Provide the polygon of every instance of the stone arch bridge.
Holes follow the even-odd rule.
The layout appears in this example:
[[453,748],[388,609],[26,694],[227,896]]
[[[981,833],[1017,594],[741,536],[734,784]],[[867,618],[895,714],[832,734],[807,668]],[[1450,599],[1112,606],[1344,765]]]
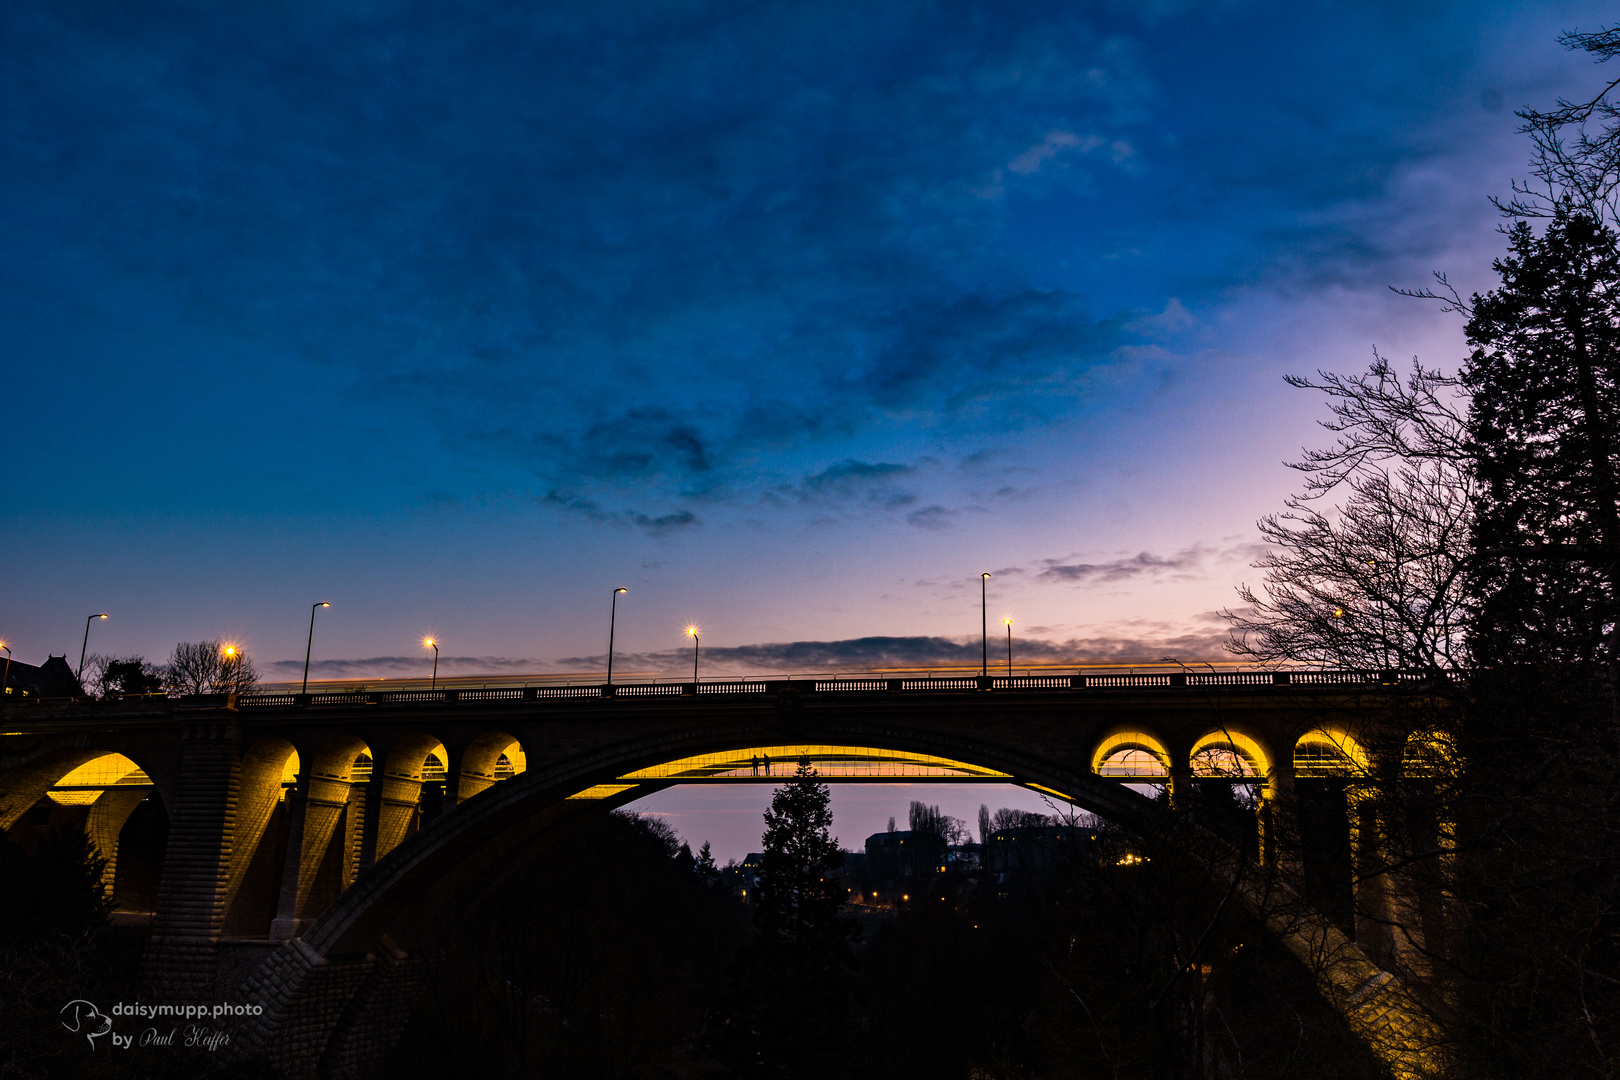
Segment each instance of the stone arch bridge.
[[124,918],[151,920],[142,980],[149,998],[181,1003],[254,1000],[265,1009],[243,1032],[295,1076],[354,1076],[395,1042],[414,1004],[421,947],[433,930],[577,823],[673,783],[771,780],[808,754],[828,781],[993,779],[1025,785],[1134,829],[1152,828],[1154,803],[1139,792],[1142,783],[1166,786],[1174,803],[1190,807],[1200,784],[1247,784],[1259,795],[1251,851],[1214,841],[1211,873],[1236,878],[1244,865],[1271,871],[1244,876],[1242,894],[1317,974],[1319,986],[1400,1076],[1428,1075],[1435,1028],[1401,980],[1402,950],[1386,934],[1396,890],[1375,876],[1340,875],[1340,906],[1304,903],[1312,870],[1297,841],[1296,792],[1318,784],[1336,799],[1348,862],[1372,860],[1354,793],[1357,782],[1401,772],[1414,731],[1394,702],[1401,675],[1354,672],[1185,672],[1177,674],[753,681],[35,703],[0,709],[0,826],[22,840],[63,822],[82,826],[108,861],[105,882]]

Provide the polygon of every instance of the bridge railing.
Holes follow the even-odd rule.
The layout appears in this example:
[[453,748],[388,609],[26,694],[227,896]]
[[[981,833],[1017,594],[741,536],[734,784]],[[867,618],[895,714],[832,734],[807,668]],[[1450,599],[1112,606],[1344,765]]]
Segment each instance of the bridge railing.
[[[1190,669],[1175,671],[973,676],[950,675],[885,677],[878,675],[838,678],[736,679],[684,682],[482,687],[300,693],[282,691],[161,697],[153,700],[171,708],[185,710],[219,708],[258,709],[347,707],[371,705],[437,705],[463,703],[758,694],[789,688],[799,693],[954,693],[988,691],[1111,691],[1292,688],[1370,688],[1420,684],[1430,677],[1426,673],[1402,671],[1201,671]],[[3,703],[18,706],[73,703],[74,699],[27,699]]]

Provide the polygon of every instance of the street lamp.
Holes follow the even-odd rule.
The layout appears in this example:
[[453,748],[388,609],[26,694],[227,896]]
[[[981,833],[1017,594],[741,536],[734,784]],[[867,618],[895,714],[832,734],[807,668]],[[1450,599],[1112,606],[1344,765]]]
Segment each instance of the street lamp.
[[241,666],[242,653],[238,647],[232,644],[226,644],[221,650],[225,680],[229,692],[235,692],[238,688]]
[[308,636],[306,644],[306,657],[301,694],[307,694],[308,669],[309,669],[315,613],[319,608],[328,608],[332,605],[327,602],[318,602],[312,606]]
[[692,638],[694,645],[694,693],[698,680],[698,663],[699,635],[697,627],[689,625],[685,629],[685,633]]
[[434,648],[434,662],[432,679],[430,683],[430,690],[436,689],[436,671],[439,654],[439,645],[433,637],[428,637],[423,640],[423,646]]
[[611,686],[611,680],[614,644],[614,632],[616,616],[616,601],[618,594],[627,593],[627,589],[622,586],[613,590],[612,601],[610,608],[610,638],[607,662],[607,685]]
[[4,649],[7,655],[6,663],[3,676],[0,676],[0,694],[9,694],[10,690],[9,685],[9,669],[11,662],[12,651],[9,645],[0,641],[0,648]]
[[981,602],[982,664],[981,677],[988,677],[987,624],[987,583],[992,575],[988,572],[983,572],[981,576]]
[[1010,617],[1003,620],[1006,627],[1007,639],[1008,673],[1009,680],[1013,676],[1012,645],[1012,639],[1011,635],[1012,621]]
[[82,672],[85,660],[89,628],[91,623],[96,620],[105,620],[109,618],[108,613],[100,613],[87,617],[84,638],[81,648],[81,657],[76,675],[76,681],[82,680]]

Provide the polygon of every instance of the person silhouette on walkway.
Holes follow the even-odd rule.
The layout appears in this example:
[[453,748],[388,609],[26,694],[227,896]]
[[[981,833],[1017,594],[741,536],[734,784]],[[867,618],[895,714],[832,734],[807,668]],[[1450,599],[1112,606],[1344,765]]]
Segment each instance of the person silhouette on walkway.
[[757,776],[759,775],[760,762],[758,755],[751,757],[752,775]]
[[771,769],[771,763],[768,755],[763,755],[763,763],[765,774],[769,777]]

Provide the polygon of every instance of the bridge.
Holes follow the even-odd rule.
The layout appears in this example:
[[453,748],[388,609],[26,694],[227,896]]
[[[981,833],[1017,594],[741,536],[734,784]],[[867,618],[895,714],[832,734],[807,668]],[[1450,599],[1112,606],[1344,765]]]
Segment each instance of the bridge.
[[1437,1031],[1409,986],[1423,942],[1394,942],[1387,928],[1400,891],[1376,872],[1343,882],[1340,911],[1308,904],[1311,852],[1299,843],[1298,792],[1335,799],[1355,865],[1376,866],[1376,823],[1363,819],[1356,785],[1423,769],[1425,732],[1402,703],[1424,696],[1419,678],[1395,672],[1185,672],[1134,674],[808,679],[227,696],[17,704],[0,708],[0,826],[21,839],[62,823],[84,828],[107,861],[105,884],[122,918],[151,920],[142,981],[148,999],[176,1002],[254,1001],[264,1008],[241,1032],[294,1076],[354,1076],[394,1044],[409,1016],[435,931],[566,832],[594,816],[674,784],[779,781],[805,756],[829,782],[994,780],[1024,785],[1139,832],[1159,828],[1165,813],[1140,787],[1158,784],[1196,820],[1200,785],[1248,784],[1258,797],[1251,838],[1200,832],[1199,847],[1212,875],[1228,881],[1316,974],[1320,989],[1400,1077],[1429,1075]]

